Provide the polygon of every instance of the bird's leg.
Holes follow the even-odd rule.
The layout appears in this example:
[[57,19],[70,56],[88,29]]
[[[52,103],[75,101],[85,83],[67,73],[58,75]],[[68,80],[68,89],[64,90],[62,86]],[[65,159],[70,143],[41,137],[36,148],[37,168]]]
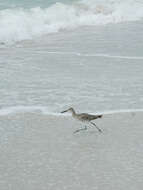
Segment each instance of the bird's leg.
[[98,130],[98,131],[102,133],[102,131],[95,123],[91,122],[90,123],[95,126]]
[[87,130],[87,126],[84,127],[86,128],[81,128],[76,130],[75,132],[74,130],[74,134],[78,132],[83,130]]

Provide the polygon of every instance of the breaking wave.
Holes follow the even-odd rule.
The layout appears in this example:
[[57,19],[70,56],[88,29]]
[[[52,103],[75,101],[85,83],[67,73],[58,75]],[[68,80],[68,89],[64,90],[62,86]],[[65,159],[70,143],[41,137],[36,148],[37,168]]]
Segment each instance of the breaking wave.
[[6,9],[0,11],[0,43],[11,43],[23,40],[32,39],[36,37],[44,35],[50,33],[54,33],[63,30],[68,30],[76,28],[80,26],[84,26],[103,25],[110,23],[116,23],[128,21],[134,21],[139,20],[143,18],[143,7],[141,2],[133,0],[107,0],[109,1],[104,0],[100,1],[94,0],[83,0],[78,2],[70,4],[56,3],[46,8],[42,8],[38,7],[29,9],[18,8],[20,9]]

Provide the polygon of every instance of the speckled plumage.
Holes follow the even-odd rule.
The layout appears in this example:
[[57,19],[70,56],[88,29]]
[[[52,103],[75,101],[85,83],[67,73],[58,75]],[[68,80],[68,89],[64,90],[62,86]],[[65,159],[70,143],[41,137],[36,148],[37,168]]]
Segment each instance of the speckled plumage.
[[[102,132],[101,129],[98,128],[95,123],[91,122],[93,120],[100,118],[102,118],[102,115],[93,115],[85,113],[83,113],[77,114],[73,108],[70,108],[66,110],[61,112],[62,113],[70,111],[71,112],[73,117],[76,119],[77,119],[83,122],[88,122],[93,125],[97,128],[99,132]],[[86,126],[84,129],[76,130],[76,132],[80,131],[81,130],[86,130],[87,128]]]

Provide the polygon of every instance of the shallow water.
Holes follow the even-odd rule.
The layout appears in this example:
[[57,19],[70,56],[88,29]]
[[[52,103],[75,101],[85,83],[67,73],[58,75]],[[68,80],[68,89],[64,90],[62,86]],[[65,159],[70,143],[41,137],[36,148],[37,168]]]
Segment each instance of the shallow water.
[[60,112],[63,108],[67,108],[69,106],[73,106],[80,111],[100,112],[108,110],[131,109],[142,109],[143,101],[142,95],[143,93],[142,83],[143,79],[143,67],[142,62],[143,58],[142,51],[143,46],[142,39],[142,21],[138,22],[135,22],[93,27],[82,27],[78,29],[70,31],[62,31],[59,33],[47,35],[30,41],[25,41],[8,46],[1,46],[0,53],[0,102],[1,108],[18,107],[30,107],[32,110],[42,106],[48,112]]
[[[125,0],[127,1],[99,1],[95,0],[72,2],[70,4],[63,1],[58,3],[47,1],[29,1],[34,4],[26,8],[27,4],[26,1],[16,1],[13,1],[15,8],[2,9],[1,3],[0,20],[0,82],[0,100],[1,114],[22,111],[28,111],[41,110],[45,113],[58,113],[63,109],[72,106],[80,111],[99,112],[126,109],[142,109],[143,100],[142,96],[143,92],[142,84],[143,78],[142,74],[143,70],[142,62],[143,58],[142,50],[143,46],[142,30],[143,30],[142,17],[143,19],[142,3],[139,1]],[[5,4],[12,5],[12,4],[5,0]],[[45,2],[49,3],[43,8]],[[18,2],[21,4],[19,9]],[[41,5],[39,8],[37,2]]]

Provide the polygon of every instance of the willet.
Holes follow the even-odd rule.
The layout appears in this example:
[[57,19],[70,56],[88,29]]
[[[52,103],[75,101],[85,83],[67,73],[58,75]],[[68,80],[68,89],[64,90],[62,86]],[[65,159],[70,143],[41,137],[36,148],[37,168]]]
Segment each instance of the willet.
[[[95,123],[91,122],[91,121],[102,117],[102,115],[93,115],[85,113],[77,114],[73,108],[70,108],[66,110],[61,112],[62,113],[68,112],[68,111],[72,113],[73,118],[80,120],[82,122],[86,122],[93,125],[97,128],[99,132],[103,132],[102,131]],[[76,133],[82,130],[87,130],[87,126],[84,127],[86,128],[82,128],[75,131],[74,133]]]

